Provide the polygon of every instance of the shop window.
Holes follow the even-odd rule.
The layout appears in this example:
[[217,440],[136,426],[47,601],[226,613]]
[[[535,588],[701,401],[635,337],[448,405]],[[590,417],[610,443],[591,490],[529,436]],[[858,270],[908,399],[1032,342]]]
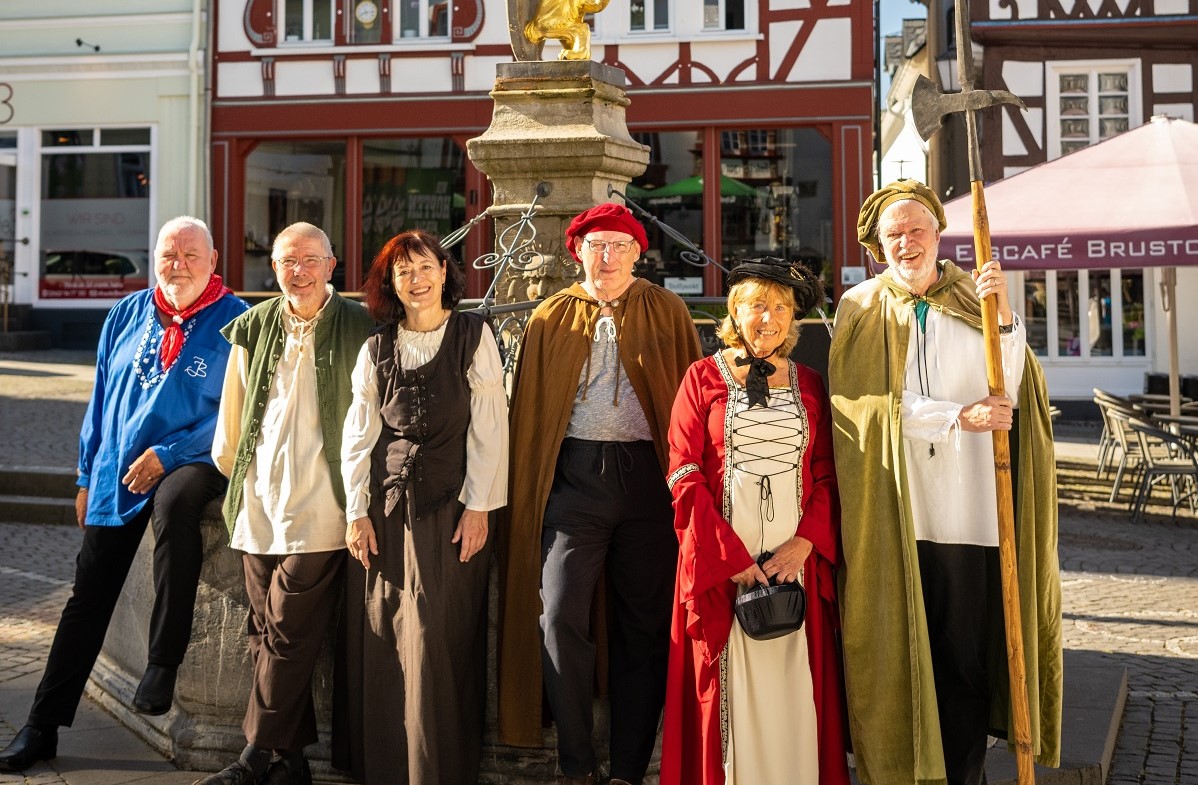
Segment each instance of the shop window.
[[334,269],[332,284],[339,289],[344,289],[346,265],[352,261],[343,258],[345,230],[345,143],[338,142],[262,142],[246,159],[244,263],[244,287],[249,290],[274,290],[278,288],[270,260],[271,245],[279,231],[294,222],[304,221],[319,227],[328,235],[339,263]]
[[737,31],[746,29],[745,0],[704,0],[703,11],[703,29],[710,31]]
[[448,37],[451,26],[451,6],[448,0],[396,0],[399,9],[398,20],[399,37],[406,39],[419,38],[439,38]]
[[1050,64],[1048,83],[1048,140],[1047,153],[1050,160],[1106,139],[1128,130],[1134,118],[1139,116],[1138,97],[1138,67],[1133,62],[1107,62],[1093,65],[1065,63]]
[[1048,288],[1045,271],[1031,271],[1024,274],[1024,291],[1022,319],[1025,326],[1028,344],[1036,355],[1042,357],[1048,355]]
[[[644,174],[634,179],[625,191],[630,198],[699,247],[703,244],[704,223],[701,131],[633,134],[637,141],[650,147],[650,162]],[[701,268],[685,261],[681,255],[685,248],[652,225],[645,223],[650,247],[644,250],[637,274],[683,295],[703,296],[703,273]]]
[[669,0],[630,0],[629,7],[630,12],[629,21],[630,30],[634,32],[653,31],[666,31],[670,30],[669,9]]
[[387,240],[402,231],[420,228],[440,238],[465,223],[465,154],[453,141],[444,137],[399,139],[371,139],[363,141],[362,206],[362,244],[363,274],[368,270],[371,261]]
[[[107,128],[65,131],[44,131],[40,173],[40,240],[39,295],[41,299],[115,299],[146,287],[151,280],[150,225],[150,129],[119,129],[116,134],[125,150],[111,151],[103,149]],[[145,140],[138,150],[137,140]]]
[[334,0],[284,0],[276,5],[281,13],[280,25],[283,31],[282,41],[289,43],[333,41],[333,22]]
[[769,255],[802,262],[822,278],[830,290],[832,283],[832,255],[831,144],[815,129],[748,129],[721,134],[721,196],[723,257],[726,264],[745,258]]
[[1031,271],[1023,273],[1023,311],[1021,315],[1027,331],[1029,345],[1038,356],[1057,358],[1103,358],[1144,357],[1146,350],[1145,298],[1143,272],[1139,270],[1085,270],[1079,271]]

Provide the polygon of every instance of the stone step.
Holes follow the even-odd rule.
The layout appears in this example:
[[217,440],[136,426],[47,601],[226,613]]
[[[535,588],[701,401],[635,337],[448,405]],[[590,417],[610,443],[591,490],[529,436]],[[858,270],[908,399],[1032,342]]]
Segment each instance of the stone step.
[[72,502],[76,493],[76,470],[54,467],[20,467],[0,464],[0,495],[38,496],[53,499],[66,499]]
[[77,525],[73,500],[32,496],[8,495],[0,495],[0,522],[39,524]]

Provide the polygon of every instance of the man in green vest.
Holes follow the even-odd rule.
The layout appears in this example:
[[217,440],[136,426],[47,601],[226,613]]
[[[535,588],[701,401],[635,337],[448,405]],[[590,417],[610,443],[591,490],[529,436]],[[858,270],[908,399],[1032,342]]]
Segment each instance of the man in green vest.
[[302,749],[317,740],[311,681],[317,655],[335,612],[345,558],[345,498],[340,469],[342,426],[352,399],[351,374],[360,348],[374,326],[365,308],[338,295],[328,283],[336,263],[327,234],[309,223],[296,223],[284,229],[274,240],[271,263],[284,294],[248,310],[221,331],[233,346],[226,372],[213,452],[214,463],[230,480],[224,511],[232,549],[241,550],[249,605],[248,640],[253,666],[253,682],[243,727],[248,743],[238,759],[221,771],[198,781],[196,785],[311,784],[311,775]]
[[[1016,546],[1033,749],[1038,763],[1058,766],[1061,704],[1061,609],[1056,545],[1057,515],[1052,435],[1043,372],[1026,342],[1024,326],[1010,307],[1005,278],[996,260],[971,275],[937,256],[945,215],[936,194],[920,182],[905,180],[888,185],[865,200],[858,224],[858,239],[887,270],[846,292],[839,303],[829,361],[835,456],[842,502],[842,566],[839,573],[847,698],[858,780],[869,785],[982,785],[988,735],[1008,737],[1009,694],[998,561],[997,505],[992,431],[1010,430],[1014,476]],[[997,301],[1006,396],[989,395],[980,323],[980,299],[993,294]]]

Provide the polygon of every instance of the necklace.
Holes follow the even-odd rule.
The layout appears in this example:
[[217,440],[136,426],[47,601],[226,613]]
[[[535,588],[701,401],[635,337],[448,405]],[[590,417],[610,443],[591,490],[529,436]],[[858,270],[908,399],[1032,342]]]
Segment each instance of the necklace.
[[[165,332],[158,321],[156,311],[152,308],[147,323],[132,361],[132,365],[143,390],[148,390],[154,385],[164,381],[169,375],[171,368],[164,371],[158,370],[157,355],[158,346]],[[186,345],[187,340],[197,320],[193,317],[182,325],[183,335],[182,345]],[[159,325],[160,331],[155,336],[154,325]]]

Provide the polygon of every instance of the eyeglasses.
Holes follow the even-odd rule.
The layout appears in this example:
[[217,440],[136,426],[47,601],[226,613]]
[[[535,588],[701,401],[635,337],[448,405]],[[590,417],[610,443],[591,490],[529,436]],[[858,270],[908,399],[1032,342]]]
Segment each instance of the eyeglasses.
[[301,258],[287,257],[275,259],[275,263],[284,269],[295,270],[301,267],[305,269],[314,269],[320,266],[330,257],[322,256],[306,256]]
[[609,249],[613,252],[622,254],[630,251],[634,241],[626,240],[607,241],[599,240],[585,240],[584,242],[591,252],[600,254]]

